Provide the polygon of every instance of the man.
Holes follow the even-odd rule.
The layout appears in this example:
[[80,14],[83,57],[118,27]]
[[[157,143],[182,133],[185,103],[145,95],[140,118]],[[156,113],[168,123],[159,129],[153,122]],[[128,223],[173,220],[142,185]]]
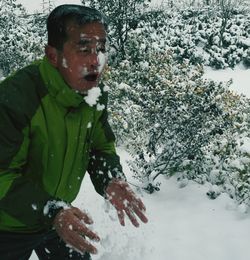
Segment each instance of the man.
[[40,259],[91,259],[89,253],[96,254],[97,250],[86,238],[99,241],[98,235],[87,226],[92,223],[91,218],[84,212],[70,204],[76,197],[86,170],[88,171],[96,191],[109,200],[117,210],[119,220],[121,225],[125,225],[124,219],[126,214],[134,226],[139,226],[137,218],[146,223],[145,208],[141,200],[137,198],[126,182],[119,160],[114,147],[114,137],[107,120],[107,93],[103,86],[97,87],[105,64],[107,24],[102,14],[94,9],[77,5],[63,5],[54,9],[47,19],[48,41],[45,51],[45,59],[20,70],[0,84],[0,259],[9,260],[20,260],[29,259],[33,249]]

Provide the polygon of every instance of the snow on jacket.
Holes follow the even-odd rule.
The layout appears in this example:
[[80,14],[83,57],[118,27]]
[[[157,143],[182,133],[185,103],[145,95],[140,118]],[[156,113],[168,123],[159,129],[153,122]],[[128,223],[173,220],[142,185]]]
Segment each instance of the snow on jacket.
[[107,120],[107,93],[101,87],[101,95],[98,100],[98,104],[91,106],[84,101],[84,97],[71,89],[65,82],[56,69],[45,59],[22,69],[3,81],[0,85],[0,230],[31,232],[44,229],[52,222],[43,213],[44,207],[50,201],[63,201],[69,204],[75,199],[79,191],[82,180],[86,171],[88,171],[97,192],[103,195],[105,189],[112,178],[125,178],[114,146],[114,136]]

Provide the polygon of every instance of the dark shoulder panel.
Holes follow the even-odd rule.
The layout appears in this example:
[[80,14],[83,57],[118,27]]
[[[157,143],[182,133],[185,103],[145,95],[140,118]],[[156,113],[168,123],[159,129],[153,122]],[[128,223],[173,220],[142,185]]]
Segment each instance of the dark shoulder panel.
[[32,118],[40,105],[42,98],[48,93],[42,81],[37,65],[31,65],[17,72],[0,83],[0,169],[6,169],[14,157],[21,147],[23,140],[23,135],[22,130],[29,125]]
[[15,117],[15,121],[19,123],[20,128],[24,128],[32,118],[40,104],[43,97],[47,94],[47,90],[43,83],[42,79],[40,74],[38,65],[34,64],[26,67],[18,71],[13,75],[4,80],[0,85],[0,105],[6,110]]

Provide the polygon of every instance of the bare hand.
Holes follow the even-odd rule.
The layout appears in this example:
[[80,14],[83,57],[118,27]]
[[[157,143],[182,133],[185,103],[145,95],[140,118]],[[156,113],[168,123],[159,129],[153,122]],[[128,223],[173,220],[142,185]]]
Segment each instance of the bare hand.
[[99,236],[88,228],[84,223],[89,224],[93,223],[92,219],[85,213],[75,207],[68,209],[62,209],[56,216],[54,220],[54,226],[58,234],[63,240],[66,243],[70,245],[74,248],[83,253],[87,251],[88,252],[93,254],[97,254],[97,249],[84,238],[84,236],[88,237],[93,240],[100,241]]
[[132,223],[135,227],[139,227],[139,223],[135,215],[139,217],[142,222],[147,223],[148,221],[147,216],[146,218],[145,213],[146,209],[142,201],[138,198],[137,198],[135,194],[130,187],[126,181],[120,180],[116,179],[116,180],[111,181],[106,190],[107,197],[111,204],[116,208],[120,224],[124,226],[125,226],[125,213],[126,213]]

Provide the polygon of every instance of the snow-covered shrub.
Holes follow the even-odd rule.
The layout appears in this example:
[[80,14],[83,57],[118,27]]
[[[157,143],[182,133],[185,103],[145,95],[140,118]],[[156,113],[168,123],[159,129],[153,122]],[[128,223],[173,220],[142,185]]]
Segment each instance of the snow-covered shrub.
[[175,51],[179,58],[187,58],[194,64],[201,61],[204,64],[217,68],[233,67],[245,59],[249,50],[249,43],[250,35],[249,31],[250,27],[250,17],[248,13],[244,14],[240,13],[233,13],[227,20],[226,26],[224,20],[224,19],[222,14],[217,10],[210,6],[210,7],[198,10],[193,8],[178,11],[175,17],[179,17],[177,21],[173,20],[170,24],[171,30],[174,38],[170,37],[169,44]]
[[[174,58],[180,62],[187,60],[192,64],[201,64],[210,66],[217,68],[234,67],[237,63],[244,62],[246,66],[249,62],[249,52],[250,48],[249,44],[250,36],[250,17],[249,13],[244,14],[239,12],[233,13],[227,21],[226,27],[222,30],[223,18],[220,12],[212,6],[196,9],[198,8],[191,7],[187,9],[174,10],[162,10],[158,11],[152,10],[141,15],[140,22],[136,23],[134,32],[130,27],[130,31],[126,35],[126,41],[124,41],[124,51],[123,60],[128,54],[128,44],[131,46],[130,35],[136,33],[140,39],[144,37],[151,43],[153,48],[170,49],[173,51]],[[111,25],[111,39],[116,37]],[[119,52],[112,56],[119,57]]]
[[82,0],[83,5],[88,5],[102,11],[108,19],[110,28],[110,34],[112,35],[110,38],[112,47],[116,49],[119,58],[123,59],[126,53],[125,46],[128,36],[129,31],[136,27],[139,21],[144,9],[148,6],[149,0],[128,0],[124,1],[116,0]]
[[[203,149],[215,138],[219,138],[233,126],[236,117],[229,108],[227,102],[231,95],[227,88],[220,84],[202,79],[202,67],[192,67],[187,63],[178,64],[169,53],[163,52],[140,50],[137,54],[137,62],[124,61],[116,68],[109,72],[105,83],[111,88],[110,95],[111,100],[110,107],[112,118],[112,123],[119,140],[129,148],[134,154],[136,159],[132,168],[137,178],[151,180],[160,174],[169,175],[179,172],[190,172],[190,176],[195,176],[201,173],[200,163],[204,158]],[[145,61],[140,61],[140,57],[144,57]]]
[[45,34],[38,34],[43,28],[39,27],[35,21],[33,21],[33,16],[28,16],[25,11],[21,5],[16,3],[16,0],[2,0],[0,4],[0,69],[5,77],[10,73],[11,73],[15,70],[24,66],[33,61],[37,58],[40,57],[43,52],[44,44],[44,38]]
[[[175,53],[169,50],[161,36],[150,27],[142,26],[131,32],[127,45],[127,59],[120,62],[119,66],[114,67],[106,72],[104,83],[110,87],[110,106],[111,122],[120,145],[126,146],[136,159],[130,163],[136,177],[143,181],[149,191],[157,189],[153,181],[160,174],[168,175],[179,174],[179,179],[193,179],[201,183],[208,181],[239,200],[246,197],[247,191],[247,185],[245,172],[250,172],[248,161],[248,155],[242,151],[242,143],[250,126],[247,122],[249,102],[245,99],[228,90],[230,82],[226,85],[202,79],[203,70],[201,66],[191,66],[189,61],[185,60],[181,63],[176,59]],[[236,169],[233,161],[237,161],[240,166]],[[215,196],[210,192],[211,197]]]
[[226,105],[228,111],[230,115],[230,119],[231,123],[229,127],[222,132],[218,138],[211,139],[209,143],[206,146],[202,147],[202,156],[200,160],[195,162],[195,169],[183,171],[179,174],[179,179],[194,179],[200,183],[209,182],[215,187],[216,195],[212,190],[207,194],[212,198],[214,198],[222,192],[226,192],[233,198],[234,198],[240,202],[244,202],[250,205],[249,194],[250,196],[250,191],[245,187],[249,187],[250,158],[249,143],[249,112],[250,104],[248,99],[230,92],[229,95],[223,101]]

